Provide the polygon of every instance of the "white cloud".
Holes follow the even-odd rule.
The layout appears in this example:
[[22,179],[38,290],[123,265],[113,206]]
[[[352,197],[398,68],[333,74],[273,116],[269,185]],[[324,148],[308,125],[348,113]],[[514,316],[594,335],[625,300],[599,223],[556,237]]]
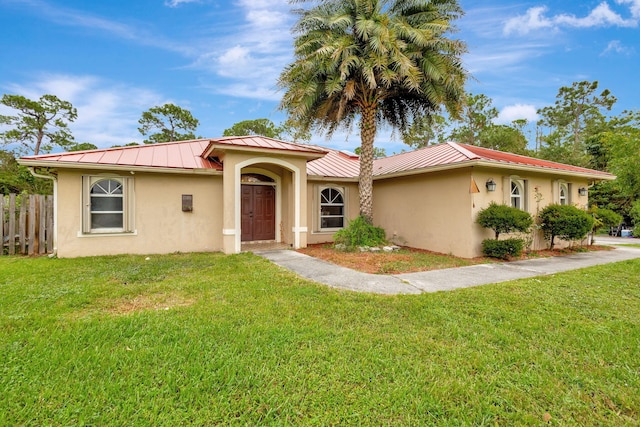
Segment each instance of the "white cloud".
[[[276,91],[276,83],[282,69],[293,59],[292,38],[290,31],[294,17],[289,14],[289,5],[287,0],[241,0],[236,3],[239,7],[244,21],[233,26],[223,36],[208,42],[207,48],[202,50],[190,66],[213,72],[224,80],[203,85],[213,92],[233,96],[274,101],[280,99],[280,95]],[[209,46],[216,46],[212,50]]]
[[616,0],[616,3],[621,4],[629,4],[630,10],[634,18],[640,18],[640,0]]
[[552,16],[547,16],[548,8],[545,6],[539,6],[533,7],[527,10],[526,14],[515,17],[507,20],[503,28],[503,32],[507,35],[515,33],[522,35],[538,30],[545,29],[557,30],[562,27],[567,27],[584,28],[614,26],[617,27],[637,27],[640,14],[640,0],[616,0],[620,4],[631,3],[630,10],[633,18],[627,19],[623,18],[620,14],[613,11],[607,2],[603,2],[596,6],[586,17],[580,17],[570,14],[560,14]]
[[498,117],[496,118],[495,123],[500,124],[509,124],[515,120],[526,119],[529,123],[533,123],[537,121],[538,117],[536,109],[533,105],[527,104],[515,104],[508,106],[504,107],[499,113]]
[[635,49],[631,47],[624,46],[619,40],[611,40],[608,44],[606,49],[602,52],[600,56],[604,56],[611,53],[619,54],[624,55],[630,55],[634,53]]
[[104,80],[94,76],[58,75],[42,75],[37,80],[24,84],[7,86],[10,92],[35,100],[39,98],[44,94],[53,94],[63,100],[71,102],[78,112],[78,118],[69,126],[76,141],[81,142],[89,142],[101,148],[125,144],[135,141],[141,142],[143,138],[137,129],[138,125],[137,121],[144,111],[153,106],[172,101],[163,99],[159,94],[146,89]]
[[169,7],[174,8],[179,6],[183,4],[193,3],[197,3],[201,0],[166,0],[164,4]]

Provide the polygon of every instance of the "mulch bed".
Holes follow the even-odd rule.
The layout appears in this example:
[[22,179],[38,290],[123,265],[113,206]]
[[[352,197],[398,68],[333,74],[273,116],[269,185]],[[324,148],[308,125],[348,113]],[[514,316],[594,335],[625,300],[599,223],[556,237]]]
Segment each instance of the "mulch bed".
[[421,249],[406,247],[402,247],[400,251],[392,252],[348,252],[336,250],[331,244],[315,244],[298,250],[298,252],[342,266],[367,273],[378,274],[396,274],[456,267],[486,263],[506,262],[527,259],[569,255],[581,252],[590,251],[609,250],[613,247],[596,245],[561,249],[528,251],[518,258],[512,258],[506,261],[492,258],[481,257],[468,259]]

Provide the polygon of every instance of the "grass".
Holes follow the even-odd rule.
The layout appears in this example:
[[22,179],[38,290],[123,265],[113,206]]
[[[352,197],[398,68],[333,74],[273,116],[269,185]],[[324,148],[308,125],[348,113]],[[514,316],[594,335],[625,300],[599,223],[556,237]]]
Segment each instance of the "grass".
[[150,257],[129,256],[70,259],[0,257],[0,425],[277,425],[373,425],[377,426],[428,425],[639,425],[640,415],[640,261],[630,261],[543,277],[444,293],[389,297],[341,291],[307,282],[253,255],[178,254]]

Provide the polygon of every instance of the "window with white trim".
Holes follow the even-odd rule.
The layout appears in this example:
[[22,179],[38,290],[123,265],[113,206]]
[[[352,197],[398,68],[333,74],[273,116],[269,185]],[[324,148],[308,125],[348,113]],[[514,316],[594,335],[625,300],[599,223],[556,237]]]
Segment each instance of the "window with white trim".
[[344,228],[345,206],[344,189],[336,187],[325,187],[320,189],[320,213],[319,218],[320,226],[320,230],[332,230]]
[[510,202],[512,207],[523,210],[526,210],[526,188],[524,180],[516,179],[511,179],[510,188]]
[[569,188],[567,183],[560,183],[559,186],[559,204],[561,205],[565,205],[569,204]]
[[131,232],[133,228],[133,218],[131,206],[132,186],[133,179],[128,177],[94,176],[83,176],[83,201],[84,205],[83,218],[83,233],[116,233]]

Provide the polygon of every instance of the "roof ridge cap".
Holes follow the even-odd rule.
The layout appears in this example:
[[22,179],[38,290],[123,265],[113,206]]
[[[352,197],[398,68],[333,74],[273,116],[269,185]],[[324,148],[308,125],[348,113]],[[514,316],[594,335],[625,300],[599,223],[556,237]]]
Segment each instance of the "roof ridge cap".
[[453,141],[447,141],[446,144],[450,146],[471,160],[477,159],[481,159],[482,157],[461,146],[460,144]]

